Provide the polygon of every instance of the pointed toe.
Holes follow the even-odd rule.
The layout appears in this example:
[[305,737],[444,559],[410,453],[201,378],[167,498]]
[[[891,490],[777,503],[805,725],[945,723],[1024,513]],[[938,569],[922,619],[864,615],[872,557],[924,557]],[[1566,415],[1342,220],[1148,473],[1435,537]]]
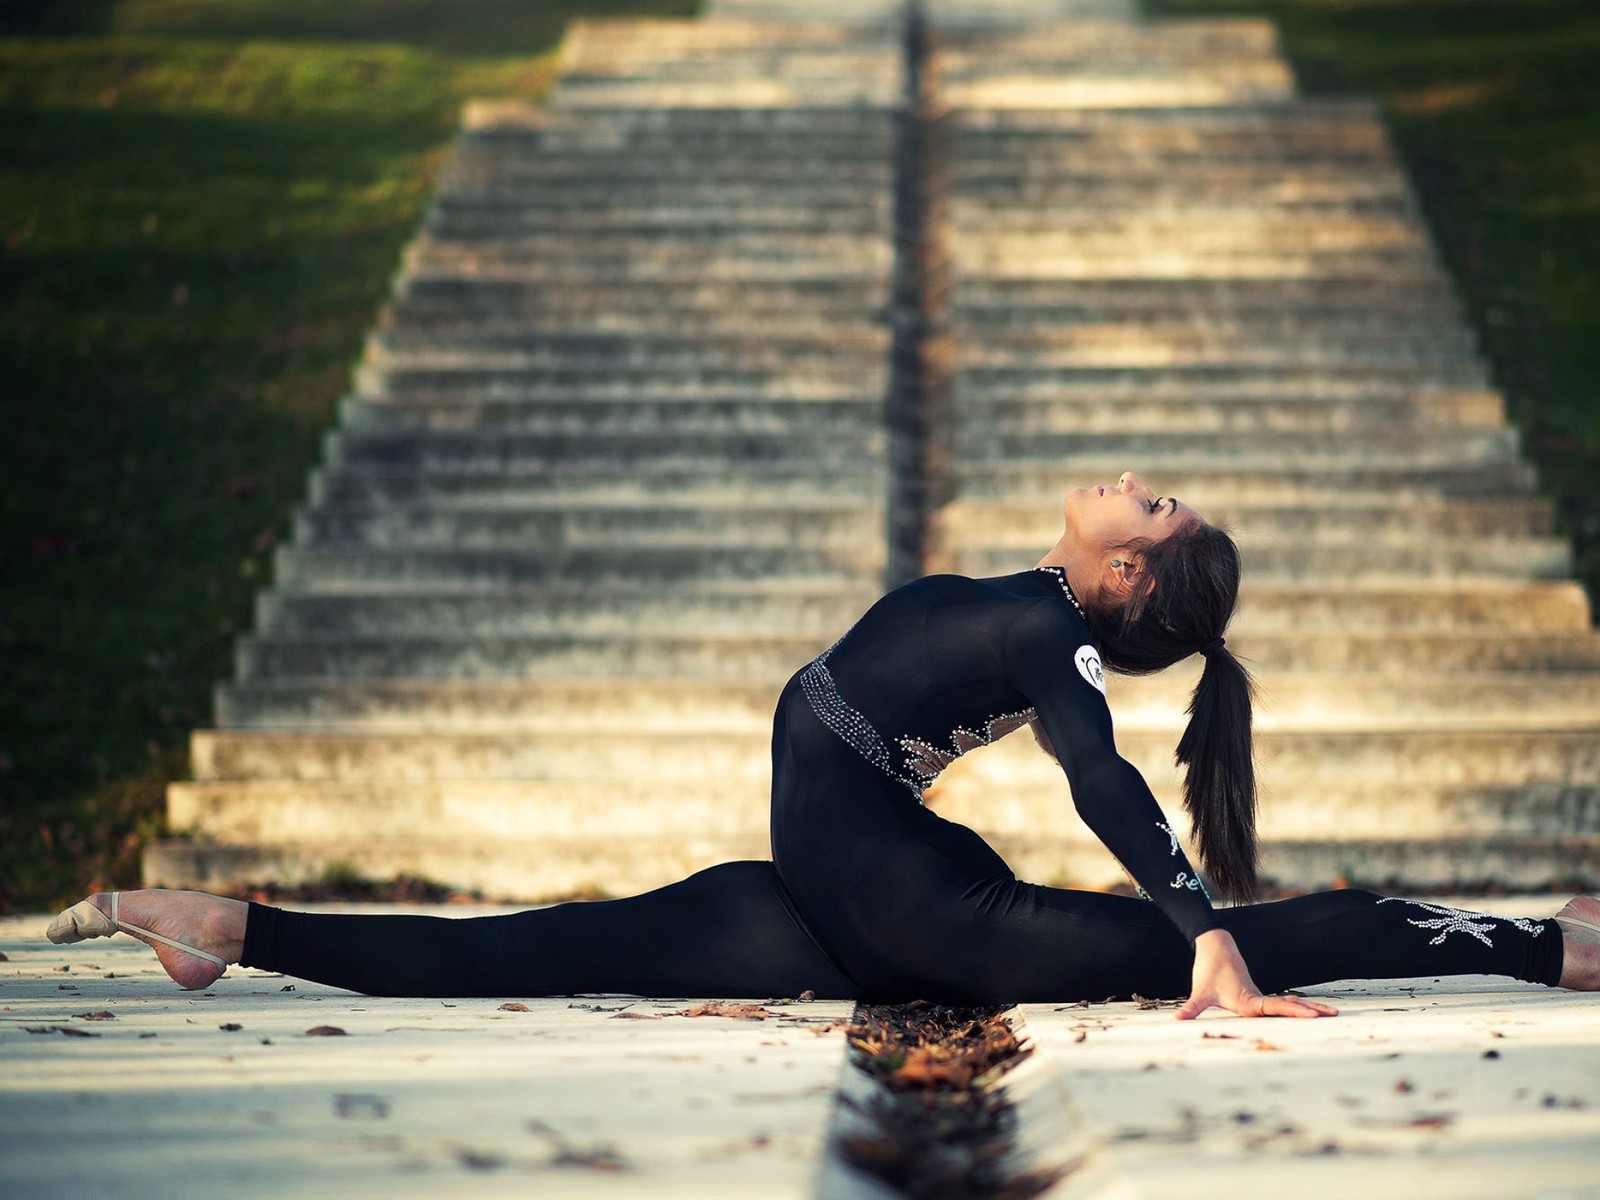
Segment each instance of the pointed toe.
[[47,928],[46,935],[51,942],[58,944],[69,944],[92,938],[111,935],[117,931],[117,924],[90,900],[86,899],[60,913]]

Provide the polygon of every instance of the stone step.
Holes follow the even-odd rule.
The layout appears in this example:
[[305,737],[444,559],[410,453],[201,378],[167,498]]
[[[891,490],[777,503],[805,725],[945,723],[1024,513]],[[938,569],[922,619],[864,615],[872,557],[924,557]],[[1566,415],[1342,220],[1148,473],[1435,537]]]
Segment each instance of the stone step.
[[1216,364],[1125,366],[1116,364],[1048,369],[968,368],[955,371],[950,384],[958,412],[967,395],[982,397],[984,401],[1046,398],[1055,396],[1100,395],[1109,401],[1126,398],[1145,402],[1145,397],[1184,395],[1191,397],[1276,397],[1291,393],[1306,400],[1411,396],[1425,392],[1485,390],[1488,385],[1481,368],[1388,364],[1294,366],[1278,364]]
[[776,547],[760,544],[744,546],[668,546],[646,544],[633,546],[575,547],[556,553],[523,550],[326,548],[279,547],[275,554],[275,580],[284,587],[324,590],[360,589],[384,582],[411,588],[441,586],[493,589],[536,583],[558,577],[590,582],[634,580],[656,586],[707,579],[730,579],[811,577],[845,583],[875,577],[883,568],[882,546]]
[[[1206,518],[1229,527],[1236,535],[1264,540],[1325,539],[1336,546],[1360,540],[1377,546],[1455,538],[1512,539],[1522,537],[1548,537],[1553,531],[1552,503],[1533,496],[1454,499],[1353,495],[1326,504],[1252,504],[1220,502],[1203,510]],[[1058,505],[1046,506],[1025,501],[971,498],[954,501],[938,513],[941,536],[966,544],[1018,548],[1049,545],[1060,535],[1062,516]]]
[[[1462,669],[1383,673],[1379,679],[1367,668],[1343,671],[1258,671],[1259,695],[1255,710],[1256,730],[1297,729],[1325,730],[1390,729],[1498,732],[1511,729],[1592,731],[1600,704],[1600,671],[1545,669],[1529,666],[1473,670],[1463,663]],[[1186,662],[1160,675],[1142,680],[1108,675],[1108,695],[1119,729],[1134,724],[1182,731],[1199,666]],[[1491,641],[1495,631],[1485,628],[1479,642]]]
[[964,422],[954,435],[957,456],[972,469],[994,462],[1021,465],[1047,461],[1137,455],[1154,460],[1182,457],[1207,460],[1221,470],[1267,458],[1310,474],[1324,467],[1360,462],[1374,469],[1431,468],[1505,462],[1515,458],[1519,439],[1512,428],[1442,427],[1422,430],[1358,428],[1330,437],[1319,432],[1255,431],[1246,442],[1227,431],[1216,433],[1181,428],[1168,433],[1057,433],[1033,430],[985,429],[975,422]]
[[[1315,503],[1350,491],[1381,492],[1397,497],[1492,497],[1533,494],[1536,480],[1527,464],[1508,461],[1419,465],[1404,461],[1388,462],[1324,460],[1309,464],[1284,462],[1280,457],[1266,456],[1251,460],[1208,461],[1178,452],[1139,452],[1140,471],[1159,483],[1163,494],[1177,495],[1203,512],[1228,504]],[[962,464],[956,470],[956,493],[963,498],[997,498],[1055,506],[1066,487],[1085,479],[1105,479],[1111,485],[1127,467],[1128,453],[1111,456],[1074,455],[1037,463]]]
[[647,307],[636,299],[632,305],[608,309],[552,303],[545,312],[525,305],[522,309],[492,312],[472,301],[436,305],[407,301],[392,305],[381,315],[379,329],[397,338],[442,341],[479,336],[502,338],[533,330],[547,336],[605,335],[656,340],[674,338],[687,342],[716,338],[745,339],[767,336],[820,339],[853,335],[887,323],[886,300],[844,307],[811,306],[784,308],[768,304],[726,310],[694,307],[665,311]]
[[1140,135],[1171,140],[1234,133],[1263,136],[1321,129],[1334,131],[1383,129],[1383,110],[1375,100],[1357,96],[1295,96],[1253,104],[1189,104],[1166,107],[1143,105],[1133,108],[1037,109],[971,109],[950,113],[949,120],[954,128],[996,137],[1054,139],[1087,134]]
[[[523,587],[498,593],[435,591],[410,595],[375,591],[336,595],[300,594],[271,588],[256,595],[256,628],[263,633],[291,637],[307,635],[378,637],[437,634],[442,631],[484,637],[644,635],[653,631],[761,634],[775,630],[827,640],[837,637],[879,594],[875,584],[797,581],[752,581],[736,589],[718,588],[714,581],[698,586],[679,585],[668,591],[629,586],[592,587],[558,579],[547,586]],[[1519,608],[1514,615],[1532,621]],[[1512,620],[1498,627],[1516,627]]]
[[[232,729],[490,733],[542,730],[754,729],[768,732],[782,677],[738,683],[697,678],[616,680],[593,677],[463,681],[375,680],[353,683],[318,679],[226,681],[217,690],[217,724]],[[1516,670],[1416,674],[1375,684],[1371,671],[1293,672],[1265,677],[1256,710],[1256,728],[1263,733],[1279,729],[1503,731],[1592,729],[1600,703],[1600,672]],[[1180,733],[1198,669],[1182,664],[1158,677],[1135,680],[1110,675],[1107,686],[1119,731],[1145,728]]]
[[1055,399],[997,397],[991,400],[975,393],[960,397],[960,428],[1012,433],[1087,434],[1124,432],[1128,434],[1159,433],[1185,430],[1253,436],[1258,433],[1289,432],[1337,436],[1389,428],[1413,433],[1451,428],[1499,429],[1504,423],[1504,402],[1495,391],[1465,390],[1422,392],[1413,397],[1327,398],[1286,393],[1271,397],[1222,397],[1177,393],[1151,398],[1137,405],[1071,396]]
[[568,549],[623,550],[628,545],[855,547],[864,550],[883,541],[882,508],[826,506],[732,511],[686,506],[544,506],[515,505],[449,507],[406,505],[374,508],[300,511],[295,516],[294,541],[303,547],[440,548],[563,552]]
[[1464,329],[1445,329],[1434,336],[1390,337],[1362,334],[1342,337],[1310,330],[1295,338],[1254,337],[1247,333],[1190,333],[1152,329],[1146,334],[1124,329],[1079,329],[1047,338],[975,338],[955,351],[962,371],[1016,370],[1051,370],[1074,367],[1199,365],[1256,366],[1279,364],[1302,367],[1325,364],[1340,368],[1426,367],[1431,365],[1468,370],[1480,367],[1474,338]]
[[773,461],[804,462],[837,470],[871,467],[880,455],[882,430],[844,443],[826,434],[780,431],[774,434],[740,431],[722,433],[703,428],[669,438],[651,434],[604,434],[594,430],[573,434],[524,434],[519,432],[438,430],[434,431],[364,432],[351,430],[328,434],[324,442],[325,462],[331,465],[363,465],[424,471],[527,471],[553,465],[568,469],[583,462],[606,468],[648,463],[657,467],[680,463],[711,471],[725,464],[751,468]]
[[397,370],[427,370],[462,366],[477,370],[523,369],[546,366],[564,370],[591,363],[626,368],[775,370],[818,363],[831,366],[838,359],[858,359],[876,363],[888,351],[890,331],[866,326],[842,333],[812,335],[776,330],[760,335],[715,334],[692,339],[679,334],[619,334],[593,330],[560,334],[540,329],[470,328],[446,335],[384,330],[369,336],[366,345],[366,361]]
[[392,838],[370,835],[363,842],[342,846],[329,842],[221,843],[213,839],[165,839],[146,845],[143,864],[145,886],[186,887],[225,892],[271,880],[288,884],[318,882],[333,873],[352,871],[366,878],[389,879],[401,874],[444,881],[497,898],[537,903],[581,896],[636,894],[675,881],[720,862],[766,858],[769,854],[767,833],[752,826],[737,833],[718,833],[633,836],[615,831],[599,837],[461,838],[438,832],[426,837]]
[[697,369],[691,361],[671,372],[658,367],[597,364],[576,367],[500,368],[465,365],[452,368],[413,369],[377,368],[364,363],[353,371],[355,392],[364,398],[403,401],[409,398],[437,401],[448,397],[478,401],[566,397],[578,391],[595,398],[649,397],[739,392],[754,402],[766,397],[786,399],[858,397],[882,397],[887,377],[887,364],[862,357],[857,362],[811,363],[801,367],[747,368],[709,366]]
[[882,401],[872,398],[793,400],[706,397],[648,397],[630,400],[589,399],[580,392],[568,397],[494,401],[412,400],[404,403],[347,396],[340,404],[340,426],[353,433],[437,430],[474,430],[482,432],[637,434],[671,435],[674,431],[751,432],[769,434],[804,432],[839,437],[875,433],[882,424]]
[[860,314],[881,309],[887,301],[886,282],[858,277],[829,278],[820,276],[807,280],[706,281],[692,278],[643,280],[622,285],[595,280],[580,291],[550,287],[538,281],[504,277],[436,273],[403,275],[397,279],[391,309],[396,317],[435,311],[508,318],[518,314],[602,317],[616,310],[643,315],[673,310],[729,315],[747,311],[776,314],[794,311]]
[[[1247,579],[1275,584],[1311,581],[1376,583],[1399,576],[1441,584],[1454,580],[1556,580],[1570,575],[1572,568],[1571,545],[1564,539],[1452,539],[1435,545],[1420,537],[1399,544],[1366,544],[1354,537],[1339,544],[1325,541],[1308,542],[1294,538],[1272,539],[1239,537]],[[1040,555],[1038,543],[1020,550],[994,547],[980,539],[975,546],[957,542],[951,551],[963,574],[995,575],[1015,571]]]
[[[487,638],[450,635],[367,638],[244,636],[236,646],[237,678],[404,679],[513,679],[537,676],[771,678],[800,668],[834,639],[780,634],[749,636],[696,631],[676,636],[656,632],[641,636]],[[1366,672],[1373,679],[1401,679],[1425,672],[1437,677],[1505,670],[1600,674],[1600,637],[1504,632],[1304,632],[1235,634],[1228,643],[1238,656],[1263,673],[1316,672]]]
[[813,204],[872,203],[895,181],[890,126],[883,131],[840,145],[835,135],[823,133],[811,138],[773,138],[758,147],[683,136],[642,143],[634,139],[562,151],[486,149],[460,152],[452,162],[433,207],[465,207],[523,197],[536,202],[571,200],[585,195],[603,199],[607,208],[646,207],[704,194],[718,210],[743,203],[786,204],[798,208]]
[[1263,60],[1255,66],[1173,69],[1154,66],[1107,64],[1103,69],[991,78],[941,78],[941,100],[952,109],[1019,108],[1116,108],[1196,106],[1282,102],[1294,95],[1294,79],[1287,66],[1276,60]]
[[[891,217],[886,204],[877,206],[846,202],[799,207],[785,202],[697,206],[692,195],[677,204],[607,210],[592,205],[579,216],[560,206],[524,203],[514,198],[434,210],[425,221],[429,236],[440,242],[456,242],[467,247],[515,243],[518,255],[535,255],[559,261],[591,260],[598,268],[627,253],[650,257],[658,263],[679,263],[692,251],[721,258],[762,257],[762,248],[749,245],[757,237],[830,238],[839,243],[828,251],[832,258],[856,252],[859,244],[886,244],[892,238]],[[559,241],[550,231],[566,231]],[[584,245],[604,239],[604,246]]]
[[[1474,464],[1391,464],[1329,461],[1292,465],[1270,455],[1252,461],[1206,462],[1173,453],[1140,453],[1139,469],[1162,486],[1162,493],[1180,497],[1202,512],[1230,504],[1312,504],[1351,490],[1433,498],[1485,498],[1534,493],[1533,470],[1521,462],[1478,462]],[[1025,465],[1020,462],[995,462],[994,466],[959,466],[956,493],[967,498],[999,498],[1056,507],[1066,486],[1083,478],[1105,478],[1113,483],[1126,467],[1128,454],[1098,458],[1075,453],[1069,460]]]
[[424,234],[409,245],[409,261],[492,261],[504,264],[536,263],[604,277],[635,260],[642,273],[658,275],[696,265],[707,272],[760,269],[781,280],[784,269],[813,273],[834,264],[885,272],[893,262],[886,202],[879,230],[806,234],[784,229],[770,231],[708,228],[692,236],[680,228],[566,231],[545,229],[528,233],[513,228],[502,233],[491,226],[474,232],[468,244]]
[[[1417,814],[1388,812],[1394,836],[1425,832],[1451,804],[1466,833],[1486,824],[1520,832],[1600,832],[1600,743],[1587,731],[1510,731],[1500,734],[1399,731],[1342,733],[1272,731],[1257,739],[1258,766],[1264,789],[1263,827],[1287,835],[1338,836],[1343,815],[1381,830],[1383,784],[1425,796],[1424,788],[1438,788]],[[656,731],[629,737],[604,729],[593,733],[354,735],[199,731],[192,737],[192,770],[198,783],[262,780],[344,783],[441,782],[449,780],[635,781],[642,761],[650,764],[651,777],[676,783],[721,778],[766,786],[771,772],[770,738],[758,729],[739,734]],[[1012,795],[1027,787],[1051,798],[1058,809],[1064,781],[1059,767],[1020,732],[991,766],[975,771],[991,795]],[[1150,779],[1178,783],[1170,731],[1132,731],[1119,736],[1118,752]],[[1357,802],[1348,808],[1316,800],[1320,785],[1335,787]],[[1495,809],[1496,802],[1514,802],[1520,790],[1527,809]],[[1040,825],[1047,828],[1056,814],[1040,812]]]
[[403,254],[402,270],[409,273],[475,273],[491,278],[568,285],[616,285],[635,280],[718,282],[763,281],[780,287],[820,280],[856,280],[881,282],[887,279],[888,256],[870,239],[873,249],[858,254],[822,256],[807,252],[804,235],[776,235],[787,245],[775,245],[772,253],[720,254],[707,256],[703,248],[678,253],[639,253],[639,248],[619,247],[617,254],[605,258],[561,253],[561,245],[528,245],[528,239],[479,240],[470,245],[438,241],[422,235],[409,244]]
[[1225,203],[1201,207],[1196,203],[1179,208],[1155,209],[1098,222],[1069,209],[1005,206],[960,213],[968,220],[952,223],[946,240],[954,260],[990,272],[1012,255],[1031,252],[1066,261],[1097,255],[1110,259],[1168,255],[1193,260],[1205,258],[1278,258],[1284,261],[1368,263],[1387,271],[1428,262],[1427,232],[1404,213],[1357,213],[1272,206],[1246,207]]
[[[467,146],[522,146],[535,150],[581,144],[592,138],[620,139],[682,137],[693,140],[732,136],[812,137],[833,136],[844,146],[862,138],[880,136],[895,121],[892,113],[867,107],[751,108],[734,104],[693,108],[621,106],[610,110],[596,105],[574,110],[509,99],[477,99],[468,101],[462,109],[462,142]],[[1369,105],[1365,111],[1376,114],[1376,109]]]
[[[724,108],[733,105],[797,108],[869,106],[891,110],[901,98],[901,85],[898,72],[882,71],[859,75],[842,69],[837,75],[820,69],[815,75],[782,80],[765,78],[756,70],[737,78],[725,78],[714,64],[706,66],[701,77],[668,82],[649,79],[633,81],[605,78],[564,77],[550,102],[565,108],[643,106]],[[1219,88],[1211,95],[1223,95]]]
[[[707,469],[686,464],[646,463],[635,466],[562,463],[542,470],[519,469],[489,473],[472,470],[426,470],[344,465],[335,470],[319,468],[310,473],[308,502],[319,507],[413,503],[543,502],[558,497],[570,502],[641,503],[703,494],[708,488]],[[776,460],[757,463],[730,463],[718,465],[712,482],[730,499],[741,495],[806,503],[818,497],[856,497],[868,504],[881,504],[887,484],[881,463],[850,468],[806,462]]]
[[1254,171],[1215,175],[1157,165],[1148,170],[1108,168],[1104,176],[1068,168],[1029,179],[998,166],[993,180],[983,177],[953,182],[944,207],[954,228],[981,230],[990,218],[1007,226],[1045,224],[1049,219],[1039,214],[1067,210],[1112,210],[1155,219],[1175,220],[1194,210],[1272,213],[1301,220],[1323,214],[1371,219],[1396,219],[1414,215],[1415,205],[1404,179],[1367,171],[1340,176],[1319,177],[1295,167],[1273,165]]
[[453,633],[378,637],[251,635],[240,638],[235,649],[236,677],[242,681],[260,678],[348,680],[397,679],[515,679],[541,676],[669,679],[686,677],[733,680],[782,678],[803,666],[835,640],[833,636],[769,631],[751,634],[696,632],[680,634],[616,635],[587,638],[560,632],[548,636],[490,637]]
[[1445,276],[1436,272],[1380,279],[1353,276],[1325,278],[1191,276],[1171,279],[1134,276],[1073,279],[1001,279],[963,272],[950,298],[952,317],[958,324],[970,314],[989,314],[1012,309],[1047,320],[1051,310],[1075,311],[1088,316],[1200,313],[1222,317],[1243,313],[1275,313],[1316,316],[1352,313],[1404,313],[1423,317],[1446,312],[1459,315],[1461,310]]
[[[618,52],[630,45],[652,62],[656,53],[667,53],[681,46],[710,47],[772,46],[778,48],[833,45],[875,40],[891,46],[897,33],[886,30],[875,32],[857,26],[816,19],[779,23],[742,18],[739,13],[717,11],[694,21],[645,18],[614,18],[586,17],[571,21],[563,48],[563,61],[586,61],[592,56]],[[886,15],[882,4],[869,5],[865,10],[880,18]],[[826,9],[825,0],[816,6],[806,5],[798,11]],[[900,17],[894,13],[890,24]],[[864,7],[853,3],[852,9]]]
[[[879,594],[872,584],[806,584],[791,580],[753,581],[731,589],[713,582],[663,591],[621,585],[592,587],[558,579],[548,584],[495,592],[438,590],[412,594],[371,591],[329,595],[266,590],[256,596],[256,629],[272,634],[376,637],[447,632],[493,637],[548,636],[563,632],[584,638],[618,635],[784,631],[830,639],[838,636]],[[1379,628],[1400,632],[1455,631],[1580,635],[1590,631],[1590,608],[1582,588],[1573,581],[1466,580],[1430,586],[1427,580],[1369,583],[1342,580],[1339,585],[1250,582],[1244,591],[1233,631],[1271,633]]]
[[655,730],[753,731],[770,734],[775,701],[786,676],[764,680],[731,682],[692,678],[619,680],[594,678],[452,681],[391,680],[339,681],[311,680],[258,680],[222,682],[216,692],[217,725],[231,729],[421,733],[430,731],[483,733],[546,730],[575,732],[603,728],[644,732]]
[[[942,55],[961,51],[977,56],[979,64],[1008,64],[1063,52],[1079,53],[1090,59],[1100,52],[1153,56],[1161,53],[1190,51],[1209,56],[1231,53],[1270,54],[1277,53],[1277,30],[1271,21],[1247,18],[1111,21],[1081,19],[1049,21],[1040,13],[1022,29],[1006,31],[941,30]],[[949,6],[948,0],[936,0],[928,15],[937,31],[941,19],[953,10],[970,9],[968,5]]]
[[1097,340],[1131,340],[1143,335],[1159,341],[1167,338],[1289,340],[1299,338],[1369,340],[1384,342],[1441,337],[1469,346],[1475,344],[1470,329],[1445,305],[1434,310],[1398,308],[1387,311],[1352,307],[1319,311],[1293,307],[1209,310],[1196,306],[1174,305],[1142,309],[1081,303],[1004,308],[960,305],[953,312],[948,323],[974,345],[957,347],[962,357],[991,346],[1017,347],[1037,345],[1092,343]]

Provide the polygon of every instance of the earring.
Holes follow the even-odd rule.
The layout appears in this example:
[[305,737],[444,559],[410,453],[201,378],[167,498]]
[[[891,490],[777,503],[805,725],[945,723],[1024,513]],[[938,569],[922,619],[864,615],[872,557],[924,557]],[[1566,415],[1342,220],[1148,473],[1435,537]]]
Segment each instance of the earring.
[[1118,559],[1112,559],[1109,565],[1113,568],[1117,568],[1123,565],[1122,561]]

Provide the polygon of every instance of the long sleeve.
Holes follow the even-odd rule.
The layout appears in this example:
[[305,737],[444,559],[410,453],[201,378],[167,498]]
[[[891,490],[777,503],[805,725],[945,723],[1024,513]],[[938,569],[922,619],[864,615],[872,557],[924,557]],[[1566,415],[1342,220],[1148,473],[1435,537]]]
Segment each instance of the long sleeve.
[[1116,751],[1099,658],[1080,617],[1053,597],[1030,607],[1016,619],[1006,635],[1005,658],[1008,677],[1036,709],[1036,718],[1067,778],[1077,811],[1088,826],[1192,944],[1201,933],[1221,926],[1202,884],[1142,775]]

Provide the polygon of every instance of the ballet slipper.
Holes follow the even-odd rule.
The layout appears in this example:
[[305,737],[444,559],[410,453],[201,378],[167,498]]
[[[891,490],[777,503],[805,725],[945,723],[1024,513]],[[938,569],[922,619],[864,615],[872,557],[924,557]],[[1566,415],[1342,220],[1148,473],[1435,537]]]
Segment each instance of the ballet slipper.
[[[1588,917],[1600,918],[1600,897],[1578,897],[1568,903],[1554,919],[1572,939],[1575,962],[1563,968],[1562,985],[1586,991],[1600,990],[1600,920],[1584,919]],[[1567,910],[1576,907],[1585,917],[1568,915]]]
[[46,935],[53,944],[68,944],[99,937],[114,935],[120,930],[156,941],[225,968],[230,964],[224,959],[180,941],[121,920],[119,914],[121,893],[113,892],[110,896],[110,915],[104,912],[90,900],[84,900],[59,914],[47,928]]

